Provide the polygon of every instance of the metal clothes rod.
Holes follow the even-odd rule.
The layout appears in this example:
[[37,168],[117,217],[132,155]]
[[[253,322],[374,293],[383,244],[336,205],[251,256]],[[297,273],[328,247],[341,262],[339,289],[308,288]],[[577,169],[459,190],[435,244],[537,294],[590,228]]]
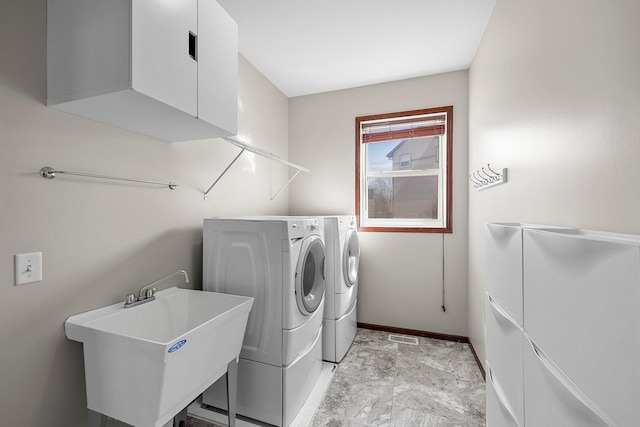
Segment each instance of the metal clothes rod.
[[242,149],[238,154],[217,178],[209,188],[204,193],[205,201],[209,193],[212,189],[220,180],[244,152],[247,151],[269,159],[290,167],[297,169],[297,171],[270,199],[272,200],[279,195],[296,176],[301,172],[309,172],[309,169],[283,159],[273,154],[233,138],[229,137],[221,137],[226,141]]
[[142,180],[132,179],[128,178],[84,173],[58,170],[48,166],[40,169],[40,174],[43,178],[48,179],[53,179],[56,175],[61,174],[102,179],[123,181],[141,183],[159,185],[166,186],[173,191],[176,187],[177,189],[177,184],[173,182],[166,183],[162,182]]

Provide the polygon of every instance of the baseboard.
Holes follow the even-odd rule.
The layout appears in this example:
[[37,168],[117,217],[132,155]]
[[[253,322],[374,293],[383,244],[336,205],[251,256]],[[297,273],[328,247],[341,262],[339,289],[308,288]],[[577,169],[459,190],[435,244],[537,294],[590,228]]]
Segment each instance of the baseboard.
[[486,374],[484,368],[477,355],[468,337],[463,336],[425,331],[381,325],[358,322],[357,327],[361,328],[408,335],[444,340],[470,344],[469,345],[471,351],[485,381],[486,381]]
[[470,340],[468,343],[472,353],[478,366],[485,381],[486,383],[486,375],[485,370]]
[[409,335],[431,338],[464,343],[469,343],[468,337],[455,335],[438,333],[426,331],[402,328],[380,325],[358,322],[357,325],[360,328],[383,331],[388,332]]

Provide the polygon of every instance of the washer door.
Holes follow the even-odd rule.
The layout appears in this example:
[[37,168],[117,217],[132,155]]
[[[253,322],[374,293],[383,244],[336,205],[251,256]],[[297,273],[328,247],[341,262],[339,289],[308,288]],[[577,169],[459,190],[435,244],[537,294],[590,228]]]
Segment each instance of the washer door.
[[311,314],[316,311],[322,301],[325,290],[325,248],[321,238],[318,236],[310,236],[303,241],[296,271],[296,298],[299,309],[305,315]]
[[343,250],[343,274],[345,283],[349,287],[354,285],[357,283],[358,275],[360,251],[359,240],[357,230],[351,229],[347,231],[345,238],[345,246]]

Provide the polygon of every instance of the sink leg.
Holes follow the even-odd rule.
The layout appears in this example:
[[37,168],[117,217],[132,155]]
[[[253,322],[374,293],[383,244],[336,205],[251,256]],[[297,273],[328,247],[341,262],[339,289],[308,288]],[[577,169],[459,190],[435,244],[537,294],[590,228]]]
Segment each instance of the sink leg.
[[227,389],[228,411],[228,423],[229,427],[235,427],[236,412],[237,396],[237,360],[233,359],[228,365],[226,377],[227,381]]
[[89,409],[88,410],[88,426],[91,427],[106,427],[107,425],[107,417],[102,414]]
[[173,426],[176,427],[186,427],[187,421],[188,420],[187,413],[187,408],[185,408],[174,417]]

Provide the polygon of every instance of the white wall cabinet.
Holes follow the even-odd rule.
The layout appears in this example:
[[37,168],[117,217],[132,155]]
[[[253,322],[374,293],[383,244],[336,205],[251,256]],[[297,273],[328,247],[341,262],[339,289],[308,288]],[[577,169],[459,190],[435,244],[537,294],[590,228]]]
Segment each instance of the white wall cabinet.
[[486,361],[488,369],[487,390],[487,427],[524,427],[523,343],[523,274],[522,235],[523,225],[516,223],[488,223],[485,230],[487,289],[485,308]]
[[637,362],[640,351],[640,319],[637,308],[640,301],[640,236],[573,229],[515,224],[487,224],[486,232],[487,252],[487,274],[486,333],[488,378],[487,385],[487,427],[517,426],[522,427],[628,427],[636,425],[640,415],[640,369]]
[[232,135],[237,133],[237,25],[215,0],[47,0],[47,104],[61,110],[167,141],[179,141]]
[[[578,421],[563,426],[637,426],[640,418],[640,368],[637,363],[640,352],[640,316],[637,311],[640,301],[640,236],[584,230],[524,230],[524,284],[525,330],[531,357],[525,360],[525,369],[532,372],[539,366],[548,372],[550,380],[544,385],[542,376],[533,374],[525,384],[525,407],[533,406],[552,386],[574,400],[583,415],[594,422]],[[546,411],[542,414],[528,410],[525,419],[527,424],[534,425],[551,416],[552,412]],[[530,423],[529,417],[537,417]]]

